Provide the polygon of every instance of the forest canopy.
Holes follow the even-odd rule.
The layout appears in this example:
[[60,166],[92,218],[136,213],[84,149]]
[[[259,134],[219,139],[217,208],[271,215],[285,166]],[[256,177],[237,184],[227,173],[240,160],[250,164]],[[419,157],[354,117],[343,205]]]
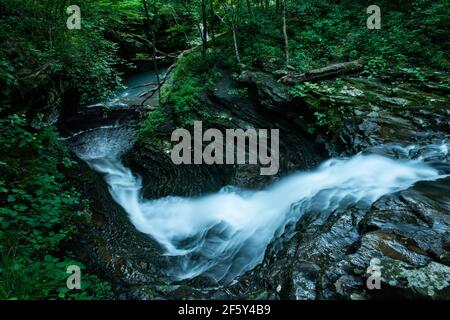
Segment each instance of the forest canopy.
[[[155,45],[157,56],[173,53],[203,43],[203,49],[214,57],[213,61],[233,66],[238,64],[269,69],[280,68],[287,64],[300,71],[324,66],[332,62],[359,59],[373,60],[373,68],[380,68],[390,66],[423,66],[447,69],[449,47],[447,30],[449,30],[447,1],[378,1],[382,16],[382,29],[370,31],[366,26],[368,1],[284,0],[271,1],[267,0],[131,0],[123,1],[103,0],[93,1],[81,0],[77,2],[81,12],[81,30],[68,30],[66,26],[68,1],[50,0],[43,1],[23,0],[1,0],[0,7],[2,14],[0,19],[1,37],[1,80],[5,88],[2,92],[3,99],[13,93],[16,87],[31,86],[35,72],[45,67],[53,74],[60,74],[67,78],[66,84],[80,91],[82,102],[97,100],[108,95],[121,84],[121,72],[128,71],[133,60],[152,59]],[[205,64],[212,60],[203,59]]]

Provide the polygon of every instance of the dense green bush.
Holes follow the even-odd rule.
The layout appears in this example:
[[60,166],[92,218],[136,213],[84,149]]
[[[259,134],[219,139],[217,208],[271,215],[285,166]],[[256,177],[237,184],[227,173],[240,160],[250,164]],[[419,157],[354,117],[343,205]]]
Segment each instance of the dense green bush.
[[289,94],[294,98],[307,99],[312,103],[308,104],[309,108],[309,113],[314,116],[314,121],[308,124],[307,130],[310,134],[314,134],[319,131],[329,133],[340,129],[343,123],[344,117],[349,111],[347,107],[341,105],[337,102],[331,101],[331,103],[326,102],[319,98],[322,95],[336,94],[340,86],[342,81],[338,79],[333,83],[322,83],[320,84],[307,82],[294,86],[289,90]]
[[[390,69],[415,81],[424,82],[422,68],[448,69],[449,35],[450,26],[448,18],[449,10],[447,1],[416,0],[400,3],[384,0],[378,1],[382,15],[382,28],[378,30],[369,30],[366,25],[368,15],[366,11],[372,1],[366,1],[292,0],[288,2],[287,19],[290,53],[290,64],[296,71],[303,72],[328,65],[332,63],[362,59],[368,62],[363,74],[371,78],[387,78],[393,75],[385,70]],[[214,79],[209,71],[219,64],[223,69],[227,69],[232,73],[239,73],[241,68],[238,64],[235,55],[231,33],[229,32],[214,42],[216,46],[208,51],[207,57],[201,57],[198,52],[188,55],[179,62],[173,85],[167,92],[168,99],[181,123],[189,123],[194,113],[201,114],[201,107],[198,102],[205,83]],[[284,52],[281,15],[274,5],[267,7],[255,5],[250,13],[243,7],[237,10],[237,40],[243,64],[248,68],[270,71],[286,68]],[[343,109],[339,106],[330,106],[324,109],[313,110],[316,120],[309,130],[311,132],[326,128],[331,131],[340,125]],[[292,89],[291,93],[295,96],[301,96],[307,92],[321,89],[313,88],[314,84],[303,84]]]
[[[381,7],[382,19],[382,28],[378,30],[369,30],[366,26],[366,21],[369,16],[366,12],[367,7],[373,3],[369,1],[363,1],[294,0],[288,1],[287,22],[291,55],[290,64],[300,71],[321,67],[333,62],[360,59],[382,58],[387,62],[389,67],[420,66],[435,68],[449,68],[448,52],[450,51],[449,38],[450,23],[448,18],[449,10],[448,1],[417,0],[396,4],[391,1],[379,1],[375,4]],[[280,15],[274,13],[274,7],[269,10],[255,8],[251,16],[244,16],[239,31],[239,41],[242,47],[243,59],[246,63],[258,67],[262,66],[270,69],[283,68],[283,47]]]
[[191,126],[196,113],[202,115],[203,109],[200,102],[200,96],[205,90],[212,89],[214,82],[221,74],[214,63],[217,61],[217,56],[213,54],[203,58],[199,52],[194,52],[178,60],[176,69],[173,75],[173,84],[164,91],[162,103],[166,103],[172,106],[174,111],[175,120],[179,125],[186,126]]
[[0,36],[0,58],[2,62],[0,66],[0,82],[6,89],[0,96],[2,100],[9,98],[9,94],[17,89],[23,91],[30,87],[40,84],[26,82],[28,75],[38,72],[48,65],[52,68],[49,77],[59,73],[65,78],[64,85],[75,88],[80,92],[82,104],[101,99],[109,95],[121,85],[120,74],[117,70],[117,66],[124,62],[117,56],[117,45],[104,37],[107,21],[101,18],[106,15],[104,7],[85,0],[81,0],[76,3],[82,8],[82,30],[69,30],[66,26],[67,15],[66,10],[67,5],[64,1],[50,0],[45,2],[26,0],[0,0],[0,27],[1,31]]
[[58,142],[56,132],[49,128],[36,132],[29,130],[24,116],[12,115],[0,120],[0,299],[78,299],[101,298],[108,292],[108,286],[92,275],[82,273],[82,291],[69,291],[66,286],[67,266],[74,265],[83,266],[75,261],[71,254],[63,251],[63,246],[69,241],[76,230],[76,225],[89,218],[88,205],[82,201],[80,194],[69,186],[63,172],[74,164],[65,148]]

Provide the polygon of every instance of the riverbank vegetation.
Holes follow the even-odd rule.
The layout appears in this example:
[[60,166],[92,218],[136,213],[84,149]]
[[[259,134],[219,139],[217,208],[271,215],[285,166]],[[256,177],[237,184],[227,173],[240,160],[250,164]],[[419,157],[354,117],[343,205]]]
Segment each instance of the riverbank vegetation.
[[0,299],[80,299],[105,297],[108,292],[108,285],[98,280],[94,275],[83,275],[82,291],[69,291],[66,284],[68,266],[75,265],[84,268],[67,249],[67,245],[76,231],[77,225],[89,218],[90,213],[88,205],[77,191],[69,185],[64,173],[76,164],[70,157],[67,150],[57,140],[57,134],[52,128],[46,128],[38,132],[27,128],[27,118],[19,115],[12,115],[0,120],[0,151],[2,155],[0,165]]
[[[304,72],[336,63],[357,60],[365,61],[364,74],[371,78],[377,78],[395,81],[397,76],[416,81],[426,81],[424,74],[431,70],[448,70],[449,64],[448,58],[449,46],[448,35],[449,23],[445,16],[448,12],[448,7],[445,1],[411,1],[400,4],[387,1],[378,1],[382,16],[382,27],[378,30],[370,30],[366,25],[368,17],[367,8],[371,2],[342,1],[336,4],[329,1],[231,1],[227,2],[211,1],[212,6],[205,11],[207,41],[203,41],[202,47],[177,62],[174,85],[166,90],[167,102],[174,107],[175,117],[181,125],[187,125],[194,114],[201,115],[198,109],[198,95],[207,88],[207,84],[220,77],[220,70],[226,70],[236,76],[244,69],[250,69],[276,73],[292,71]],[[322,123],[327,122],[334,123],[337,119],[317,119]],[[146,126],[145,132],[153,132],[154,128]],[[340,110],[331,110],[328,114],[339,114]],[[292,90],[294,94],[305,87]],[[326,116],[325,112],[318,114],[322,117]],[[150,125],[155,125],[155,121],[149,121]]]

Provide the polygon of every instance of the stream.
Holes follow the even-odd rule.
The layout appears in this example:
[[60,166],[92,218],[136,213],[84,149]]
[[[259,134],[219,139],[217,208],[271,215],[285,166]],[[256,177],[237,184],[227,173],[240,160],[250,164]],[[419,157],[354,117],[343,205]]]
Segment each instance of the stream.
[[[202,275],[226,284],[262,262],[267,247],[275,239],[290,237],[294,234],[295,223],[306,213],[312,210],[330,214],[336,210],[356,206],[363,209],[369,207],[382,196],[410,188],[415,182],[434,180],[444,177],[445,173],[425,160],[439,154],[447,156],[449,145],[445,140],[439,144],[424,146],[395,146],[400,153],[411,154],[418,149],[428,149],[417,159],[393,159],[371,152],[356,155],[350,158],[329,159],[312,171],[294,172],[262,190],[244,190],[231,186],[225,187],[219,192],[191,198],[171,196],[159,199],[145,199],[142,195],[142,179],[121,163],[121,156],[133,145],[135,134],[134,130],[121,126],[111,126],[89,131],[77,136],[77,144],[72,144],[73,151],[94,170],[103,175],[113,199],[125,210],[136,229],[150,236],[161,245],[167,258],[173,261],[167,274],[177,280],[190,279]],[[137,94],[131,91],[124,91],[121,95]]]

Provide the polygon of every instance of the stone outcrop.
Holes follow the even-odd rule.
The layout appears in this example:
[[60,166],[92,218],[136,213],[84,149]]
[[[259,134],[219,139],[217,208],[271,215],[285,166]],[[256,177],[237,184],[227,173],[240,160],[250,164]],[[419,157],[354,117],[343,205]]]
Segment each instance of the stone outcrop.
[[[191,298],[306,299],[358,299],[413,298],[434,299],[449,298],[450,278],[450,200],[449,177],[438,181],[418,183],[409,189],[385,196],[378,200],[368,209],[353,208],[331,212],[308,212],[297,222],[295,237],[275,239],[267,250],[264,261],[253,270],[243,275],[233,284],[214,289],[207,289],[210,284],[198,278],[175,284],[161,274],[165,261],[149,239],[133,230],[121,208],[112,209],[103,207],[109,200],[104,189],[101,193],[89,191],[99,204],[94,224],[85,233],[95,238],[95,248],[86,244],[82,252],[89,252],[88,258],[104,272],[113,274],[118,297],[126,299]],[[444,74],[431,74],[426,84],[412,81],[382,82],[356,76],[322,82],[325,86],[323,90],[309,91],[301,98],[293,98],[289,93],[290,87],[281,83],[272,75],[254,71],[246,71],[235,80],[226,74],[215,84],[215,89],[204,93],[201,98],[207,118],[197,115],[192,116],[204,121],[204,127],[224,128],[281,128],[280,141],[281,170],[278,176],[267,178],[259,177],[259,168],[252,166],[174,166],[170,160],[170,133],[176,126],[172,123],[166,123],[151,137],[141,137],[125,158],[126,163],[143,176],[145,198],[157,198],[169,195],[193,196],[215,191],[227,184],[245,188],[260,188],[294,171],[313,168],[326,158],[336,156],[349,156],[359,152],[377,153],[396,159],[420,159],[432,163],[443,172],[450,173],[448,162],[448,142],[450,131],[450,115],[448,105],[448,76]],[[345,108],[340,126],[329,132],[323,130],[313,135],[306,132],[308,127],[314,120],[314,111],[327,106],[341,106]],[[374,261],[381,272],[381,290],[370,290],[366,284],[371,278],[370,268]],[[245,93],[235,94],[236,89],[243,89]]]
[[[382,197],[366,210],[355,208],[348,210],[338,210],[326,216],[309,212],[298,221],[296,236],[281,245],[282,250],[276,250],[280,245],[274,242],[267,252],[264,262],[254,270],[241,277],[240,281],[227,289],[238,297],[258,297],[274,299],[418,299],[449,299],[450,207],[449,177],[435,182],[421,182],[407,190]],[[435,74],[437,81],[425,86],[413,83],[398,84],[378,82],[356,77],[342,79],[337,85],[332,81],[327,92],[311,92],[295,102],[299,108],[309,108],[316,111],[319,106],[330,104],[345,105],[350,112],[344,117],[342,127],[329,135],[319,135],[316,142],[323,143],[330,156],[344,156],[362,152],[378,153],[395,159],[420,159],[433,163],[444,172],[449,173],[448,158],[448,142],[450,131],[450,121],[448,103],[448,75]],[[371,276],[371,263],[375,262],[381,273],[379,290],[370,290],[367,284]]]

